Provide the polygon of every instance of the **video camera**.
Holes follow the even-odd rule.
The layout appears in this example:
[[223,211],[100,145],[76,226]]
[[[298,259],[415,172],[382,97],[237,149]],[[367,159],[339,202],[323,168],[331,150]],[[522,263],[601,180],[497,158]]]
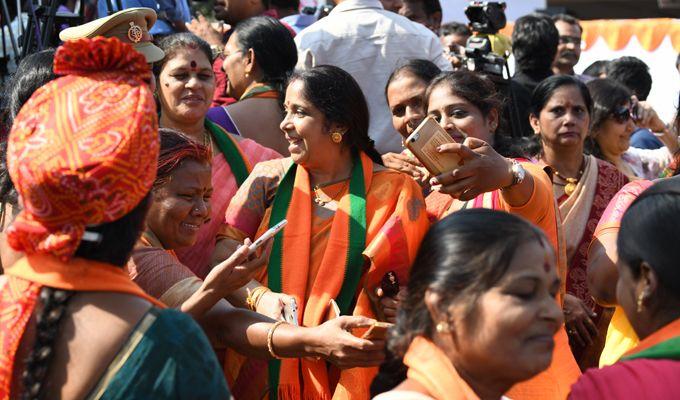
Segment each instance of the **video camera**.
[[481,1],[471,1],[464,11],[470,22],[469,25],[473,33],[466,43],[465,53],[466,57],[465,64],[467,70],[483,72],[503,77],[503,71],[508,68],[506,61],[511,49],[511,43],[508,37],[497,33],[506,26],[505,2]]

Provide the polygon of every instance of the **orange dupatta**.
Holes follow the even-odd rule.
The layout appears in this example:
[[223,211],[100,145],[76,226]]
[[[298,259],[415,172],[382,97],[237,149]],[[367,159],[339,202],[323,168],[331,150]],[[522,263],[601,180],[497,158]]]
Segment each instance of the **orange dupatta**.
[[[281,278],[282,292],[295,296],[303,326],[317,326],[324,321],[330,300],[336,297],[341,291],[347,272],[339,274],[338,265],[345,265],[351,245],[359,245],[362,249],[366,247],[365,238],[363,243],[352,243],[356,238],[350,237],[350,195],[343,196],[334,217],[325,253],[318,270],[317,278],[310,294],[306,296],[308,274],[300,272],[309,270],[311,226],[310,216],[312,212],[309,174],[303,167],[296,168],[292,194],[286,214],[289,224],[284,230],[281,253]],[[330,386],[328,370],[324,361],[301,359],[286,359],[280,361],[278,368],[278,387],[275,391],[279,399],[332,399],[332,390]],[[373,173],[373,162],[364,154],[360,154],[360,161],[363,173],[364,193],[370,187]],[[355,311],[362,315],[373,315],[370,304],[357,304]],[[276,373],[277,363],[270,367],[270,377]],[[340,381],[349,374],[340,372]],[[300,373],[304,386],[300,388]],[[273,249],[271,257],[276,257]]]
[[407,372],[407,377],[414,380],[427,389],[429,395],[438,400],[450,399],[451,400],[479,400],[478,396],[460,376],[445,354],[433,343],[428,339],[422,336],[417,336],[410,345],[403,359],[404,364],[409,368]]
[[[621,360],[640,358],[661,358],[678,359],[680,336],[680,319],[675,320],[650,335],[639,343],[639,345],[626,354]],[[672,354],[675,356],[670,356]]]
[[0,286],[0,343],[0,400],[9,398],[15,355],[34,309],[42,286],[47,286],[59,289],[78,291],[106,291],[130,294],[143,298],[158,307],[164,308],[164,305],[145,293],[141,288],[132,282],[124,269],[108,264],[75,257],[64,263],[55,256],[44,254],[33,254],[22,258],[5,271],[7,278],[4,284]]

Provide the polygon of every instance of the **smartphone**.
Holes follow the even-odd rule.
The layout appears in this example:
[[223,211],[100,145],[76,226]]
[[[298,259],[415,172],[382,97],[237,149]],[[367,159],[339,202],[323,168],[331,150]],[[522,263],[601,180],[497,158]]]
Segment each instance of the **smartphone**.
[[340,316],[341,314],[339,307],[337,303],[333,298],[329,302],[329,308],[327,321],[328,320],[334,319]]
[[285,321],[293,325],[298,325],[298,316],[297,309],[298,311],[297,305],[295,299],[291,299],[290,303],[285,305],[283,311],[283,317]]
[[248,255],[252,255],[256,250],[264,244],[270,239],[274,237],[278,232],[286,226],[288,220],[284,219],[269,229],[265,232],[249,246]]
[[436,176],[446,172],[450,171],[459,166],[460,158],[457,154],[447,153],[443,154],[436,151],[437,147],[444,144],[452,143],[456,143],[446,131],[431,117],[427,117],[405,141],[405,145],[432,175]]
[[363,339],[372,340],[385,340],[387,336],[387,330],[393,326],[393,324],[384,322],[375,322],[362,336]]

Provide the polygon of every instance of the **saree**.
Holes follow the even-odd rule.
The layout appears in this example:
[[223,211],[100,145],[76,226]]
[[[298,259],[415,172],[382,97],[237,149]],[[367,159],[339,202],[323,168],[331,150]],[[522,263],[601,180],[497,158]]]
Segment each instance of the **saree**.
[[638,346],[626,354],[619,362],[598,370],[592,369],[586,372],[573,387],[570,398],[575,399],[606,399],[613,398],[626,400],[631,399],[675,399],[680,398],[680,345],[680,318],[656,331],[640,342]]
[[[284,209],[289,223],[279,235],[279,251],[275,240],[270,257],[270,266],[257,277],[260,282],[296,298],[300,325],[317,326],[325,321],[330,299],[337,299],[343,315],[360,315],[375,318],[376,314],[368,294],[377,287],[385,272],[394,271],[402,285],[408,281],[408,272],[428,225],[420,188],[410,177],[398,172],[375,167],[366,154],[360,154],[355,160],[348,188],[346,182],[336,184],[340,188],[338,209],[329,216],[320,215],[319,210],[313,210],[308,172],[302,167],[293,165],[290,159],[276,160],[260,163],[233,199],[225,218],[227,226],[223,235],[239,240],[246,236],[255,237],[273,223],[278,222],[280,193],[289,193],[288,205]],[[225,370],[229,380],[238,391],[233,394],[240,399],[260,398],[267,392],[270,399],[368,399],[371,382],[378,368],[357,368],[341,371],[321,360],[297,359],[275,360],[268,365],[263,361],[234,357],[230,352]]]
[[[566,274],[566,259],[562,224],[553,195],[552,184],[547,174],[539,165],[522,161],[522,165],[534,180],[534,191],[525,205],[518,207],[513,207],[505,202],[499,190],[485,193],[461,206],[460,202],[445,194],[438,192],[432,192],[426,199],[428,213],[431,219],[438,220],[459,209],[466,208],[485,208],[508,212],[523,217],[538,227],[545,233],[556,252],[558,273],[563,284],[558,300],[561,304],[564,291],[564,285]],[[580,372],[572,354],[564,326],[554,335],[555,345],[552,362],[548,369],[527,381],[515,385],[508,393],[509,397],[516,400],[529,399],[565,399],[571,386],[578,378]]]
[[[593,239],[591,245],[601,237],[605,235],[617,235],[620,227],[621,220],[625,212],[635,199],[645,190],[653,184],[653,182],[644,180],[636,180],[625,185],[612,199],[603,213],[593,235]],[[635,333],[625,315],[621,307],[616,306],[607,330],[604,347],[600,356],[599,365],[601,367],[613,364],[625,353],[635,347],[639,341]]]
[[[240,136],[241,132],[233,119],[229,113],[228,108],[229,104],[221,105],[210,108],[206,116],[207,118],[227,131]],[[254,87],[243,95],[238,101],[241,101],[250,98],[262,98],[279,99],[279,92],[270,86],[262,84]]]
[[[207,275],[211,268],[210,262],[212,254],[215,248],[215,238],[223,222],[225,213],[233,196],[252,169],[252,166],[262,161],[279,158],[281,157],[277,152],[262,146],[249,139],[236,140],[228,133],[215,125],[211,126],[209,121],[205,124],[212,127],[211,133],[214,138],[221,137],[230,141],[238,150],[236,154],[222,151],[213,155],[212,164],[212,176],[211,180],[213,189],[210,220],[199,229],[196,243],[192,246],[175,250],[178,259],[197,276],[202,279]],[[242,161],[237,163],[246,167],[247,171],[242,181],[234,172],[239,156]]]
[[[230,396],[223,377],[215,369],[218,365],[207,340],[200,329],[190,317],[178,312],[152,307],[139,321],[88,397],[98,399],[147,398],[186,398],[196,396],[203,398],[226,398]],[[128,294],[142,298],[159,307],[165,306],[145,293],[129,279],[123,269],[108,264],[77,258],[64,262],[51,255],[33,254],[21,259],[7,270],[7,275],[0,278],[0,314],[4,323],[0,327],[0,344],[3,361],[0,365],[0,400],[9,398],[13,377],[18,377],[13,370],[16,352],[38,301],[38,295],[43,285],[66,290],[85,291],[104,291]],[[192,385],[201,382],[198,389]]]
[[589,292],[587,285],[587,260],[588,248],[592,240],[595,229],[608,204],[615,195],[629,180],[612,165],[587,154],[583,174],[571,196],[565,195],[558,199],[559,209],[562,216],[566,243],[568,264],[566,282],[566,289],[568,293],[580,299],[587,306],[597,314],[592,320],[600,333],[596,339],[594,345],[584,347],[572,341],[571,346],[574,356],[582,369],[597,366],[601,351],[604,344],[605,332],[614,310],[604,308],[596,304]]

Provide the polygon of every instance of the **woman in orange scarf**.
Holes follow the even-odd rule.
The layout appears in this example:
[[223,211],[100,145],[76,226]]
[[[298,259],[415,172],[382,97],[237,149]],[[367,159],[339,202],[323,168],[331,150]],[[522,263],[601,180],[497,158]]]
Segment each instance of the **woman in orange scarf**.
[[[428,115],[435,118],[453,138],[462,143],[442,146],[442,152],[455,152],[463,157],[464,163],[461,167],[434,178],[442,186],[428,195],[426,199],[428,213],[432,219],[438,220],[458,210],[472,208],[487,208],[502,211],[521,216],[541,229],[556,251],[558,273],[563,282],[566,276],[566,262],[562,224],[553,195],[550,179],[540,166],[521,158],[522,153],[504,131],[498,95],[492,83],[475,73],[461,70],[456,72],[443,74],[433,80],[427,89],[425,99]],[[580,374],[571,352],[565,329],[560,329],[557,334],[553,363],[548,370],[529,381],[516,386],[510,394],[513,399],[565,399],[570,387]],[[557,299],[562,302],[564,295],[564,284]]]
[[472,209],[454,213],[434,225],[424,239],[415,261],[407,295],[398,314],[397,323],[390,335],[389,348],[397,358],[391,370],[406,378],[392,390],[377,396],[375,400],[414,399],[459,400],[499,399],[514,385],[528,379],[550,366],[554,345],[553,336],[562,325],[563,315],[555,299],[560,288],[553,247],[541,231],[524,220],[508,213],[482,209]]
[[615,297],[640,340],[639,345],[625,355],[619,362],[599,370],[589,369],[573,387],[570,399],[680,399],[680,289],[680,274],[677,263],[680,252],[677,242],[680,232],[678,217],[680,213],[680,177],[673,177],[658,182],[643,192],[630,206],[623,217],[617,239],[618,263],[618,279]]
[[187,316],[172,310],[163,310],[163,305],[145,293],[129,279],[123,268],[140,233],[148,206],[148,194],[154,181],[158,145],[157,122],[152,94],[148,86],[151,74],[144,57],[116,38],[97,38],[67,42],[56,51],[54,72],[62,76],[36,91],[15,119],[8,143],[9,172],[24,206],[6,233],[10,246],[26,255],[7,269],[0,282],[0,398],[171,398],[227,398],[229,393],[209,344],[199,327]]
[[[281,315],[281,302],[289,303],[292,297],[297,303],[298,324],[305,326],[317,326],[329,317],[330,301],[335,300],[342,315],[382,316],[382,308],[369,298],[387,272],[393,271],[401,283],[407,281],[411,263],[428,225],[420,188],[409,176],[382,167],[380,158],[368,136],[368,110],[361,90],[350,75],[336,67],[322,66],[294,75],[286,93],[286,117],[280,126],[289,144],[291,158],[260,163],[235,196],[227,212],[225,229],[218,245],[228,255],[229,241],[252,238],[285,218],[289,225],[275,238],[267,270],[248,286],[251,292],[266,284],[266,288],[255,310],[275,318]],[[270,399],[367,399],[369,383],[375,374],[375,369],[358,368],[341,371],[318,360],[297,359],[270,362],[270,366],[256,365],[248,360],[239,370],[240,378],[253,385],[268,383]],[[232,299],[235,304],[246,306],[246,289]]]

